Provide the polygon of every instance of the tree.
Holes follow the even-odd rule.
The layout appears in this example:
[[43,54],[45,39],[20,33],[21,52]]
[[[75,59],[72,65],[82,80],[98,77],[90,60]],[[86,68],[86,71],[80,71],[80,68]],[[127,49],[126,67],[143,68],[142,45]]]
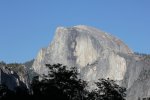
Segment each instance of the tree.
[[44,80],[39,81],[39,77],[37,76],[38,77],[34,77],[34,78],[31,85],[33,93],[33,98],[35,99],[39,98],[37,99],[49,98],[53,98],[53,100],[60,100],[58,99],[66,100],[64,99],[68,100],[66,98],[56,86],[53,85],[55,84],[51,84],[53,83],[46,81],[48,80],[42,79]]
[[0,100],[5,100],[10,98],[14,96],[14,92],[8,89],[8,87],[6,85],[0,84]]
[[94,84],[96,84],[98,88],[93,91],[89,94],[89,98],[93,98],[91,99],[88,100],[125,100],[124,98],[126,95],[126,89],[122,87],[121,87],[115,83],[115,81],[108,79],[99,79],[99,81]]
[[92,100],[125,100],[124,98],[126,95],[125,90],[126,92],[126,89],[116,84],[115,81],[108,79],[99,79],[99,81],[94,83],[97,85],[97,89],[93,90],[90,93],[87,89],[86,91],[87,84],[88,83],[84,81],[80,79],[79,80],[77,69],[73,67],[74,68],[67,69],[67,67],[60,64],[53,64],[55,65],[46,64],[46,65],[49,69],[48,74],[42,76],[42,80],[40,82],[38,76],[34,78],[31,85],[33,93],[33,96],[39,98],[47,97],[48,98],[53,98],[53,100]]
[[46,64],[46,65],[49,69],[48,75],[43,75],[42,79],[40,82],[38,78],[39,77],[35,77],[33,81],[31,87],[32,85],[33,94],[35,95],[48,97],[52,98],[59,99],[58,97],[61,97],[61,99],[68,100],[84,100],[85,98],[85,92],[86,82],[78,78],[78,73],[76,68],[73,68],[67,69],[66,66],[62,66],[61,64],[53,64],[55,65]]

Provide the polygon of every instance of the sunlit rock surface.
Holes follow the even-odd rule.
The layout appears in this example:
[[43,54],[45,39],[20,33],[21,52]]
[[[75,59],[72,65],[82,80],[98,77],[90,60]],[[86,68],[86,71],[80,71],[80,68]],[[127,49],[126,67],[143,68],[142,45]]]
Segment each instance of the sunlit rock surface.
[[[33,67],[34,71],[39,73],[41,74],[45,73],[42,71],[45,70],[45,66],[41,66],[41,61],[42,63],[44,56],[45,58],[46,49],[44,48],[42,48],[38,54],[37,58],[34,60]],[[44,68],[43,69],[43,67],[44,67]]]
[[[38,55],[34,62],[33,67],[35,71],[39,74],[43,74],[47,73],[47,69],[44,64],[55,64],[60,63],[69,67],[77,67],[81,78],[87,81],[91,84],[96,81],[100,78],[109,78],[115,80],[121,85],[127,88],[128,92],[127,93],[127,99],[130,100],[137,100],[139,95],[141,97],[148,96],[150,93],[149,89],[150,91],[149,85],[147,85],[147,92],[145,93],[143,88],[147,81],[145,79],[141,80],[142,77],[145,76],[143,71],[149,69],[150,69],[150,66],[145,65],[144,62],[141,61],[139,57],[134,54],[128,47],[126,44],[125,44],[119,39],[105,32],[104,32],[92,27],[81,25],[77,25],[79,26],[69,27],[58,27],[56,30],[55,36],[53,40],[47,48],[41,50]],[[94,85],[90,85],[91,88],[94,88]]]

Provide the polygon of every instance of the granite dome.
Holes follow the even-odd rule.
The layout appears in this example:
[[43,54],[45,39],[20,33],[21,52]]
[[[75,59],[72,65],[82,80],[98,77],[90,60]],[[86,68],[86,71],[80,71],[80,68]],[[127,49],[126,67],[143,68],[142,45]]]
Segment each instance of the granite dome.
[[[144,74],[143,71],[147,69],[148,71],[150,68],[150,66],[145,67],[146,65],[142,60],[141,62],[140,57],[139,57],[133,53],[131,49],[124,43],[119,39],[107,33],[92,27],[83,25],[77,25],[79,26],[67,27],[58,27],[56,30],[54,38],[48,47],[46,48],[41,49],[36,58],[33,65],[34,70],[39,74],[43,74],[47,73],[47,69],[44,64],[55,64],[60,63],[69,67],[77,67],[81,78],[89,82],[90,89],[95,87],[91,84],[96,81],[98,80],[96,79],[103,78],[108,78],[112,79],[116,81],[121,85],[127,88],[128,91],[127,96],[128,100],[137,100],[139,96],[140,97],[147,96],[150,92],[148,92],[150,88],[148,86],[147,91],[147,92],[142,94],[145,90],[140,87],[147,83],[143,83],[142,85],[141,80],[139,83],[135,83],[140,79],[143,78]],[[131,92],[136,90],[136,88],[140,90],[139,91],[133,92]],[[141,85],[139,86],[140,83]]]

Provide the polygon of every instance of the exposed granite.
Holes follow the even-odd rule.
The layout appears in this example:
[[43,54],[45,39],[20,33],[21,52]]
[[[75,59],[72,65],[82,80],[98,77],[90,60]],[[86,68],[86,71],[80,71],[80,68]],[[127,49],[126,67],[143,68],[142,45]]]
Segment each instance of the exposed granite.
[[18,73],[12,70],[11,71],[11,67],[10,69],[7,65],[4,65],[0,64],[0,84],[2,84],[6,85],[9,89],[14,91],[16,87],[19,87],[28,88],[27,76],[25,76],[25,74],[20,72],[20,74],[18,71]]
[[[39,74],[45,74],[47,73],[47,69],[44,64],[53,64],[60,63],[69,67],[77,67],[80,73],[81,78],[85,80],[90,82],[90,87],[93,88],[95,87],[91,84],[96,81],[100,78],[109,78],[115,80],[121,85],[127,88],[128,92],[127,93],[127,99],[130,100],[137,100],[138,96],[142,97],[150,95],[150,91],[149,86],[144,84],[148,84],[149,80],[144,76],[146,76],[144,71],[150,70],[150,66],[145,64],[140,58],[140,57],[135,55],[128,47],[126,44],[125,44],[120,40],[107,33],[91,27],[82,25],[77,26],[67,28],[63,27],[58,27],[56,30],[55,36],[53,40],[50,45],[46,48],[41,50],[38,55],[34,62],[33,67],[35,71]],[[148,72],[147,71],[148,75],[150,75]]]

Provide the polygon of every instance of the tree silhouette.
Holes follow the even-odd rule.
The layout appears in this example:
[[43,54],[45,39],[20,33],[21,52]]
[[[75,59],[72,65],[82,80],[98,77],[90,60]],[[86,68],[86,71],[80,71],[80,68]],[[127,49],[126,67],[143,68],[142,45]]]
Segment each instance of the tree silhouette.
[[121,87],[114,82],[116,81],[110,80],[109,78],[107,79],[99,79],[99,81],[94,83],[96,84],[98,88],[94,90],[89,94],[88,98],[90,98],[87,100],[125,100],[126,92],[125,94],[126,90],[126,89],[122,87]]
[[0,100],[5,100],[13,97],[15,93],[13,91],[9,90],[7,86],[2,84],[0,84]]
[[46,64],[49,70],[47,74],[39,77],[39,76],[34,77],[32,82],[31,85],[31,92],[29,95],[29,90],[27,90],[27,88],[20,86],[16,87],[14,91],[9,90],[5,85],[0,85],[0,99],[3,100],[8,100],[12,99],[19,100],[23,98],[26,99],[37,99],[35,100],[47,99],[47,98],[51,100],[125,100],[124,98],[126,95],[126,89],[116,84],[115,81],[108,79],[99,79],[99,81],[94,83],[97,85],[97,88],[91,91],[86,90],[87,86],[87,82],[84,81],[79,78],[79,74],[78,73],[77,68],[73,67],[74,68],[66,68],[68,67],[61,65],[63,64],[53,64],[55,65]]
[[51,98],[55,98],[53,100],[59,99],[64,100],[84,100],[85,98],[85,88],[87,84],[86,82],[78,78],[78,73],[76,68],[73,68],[67,69],[66,66],[62,66],[61,64],[53,64],[55,65],[46,64],[46,65],[49,69],[48,75],[43,75],[43,76],[41,81],[39,81],[38,77],[35,77],[32,83],[32,88],[34,95],[38,96],[42,96]]
[[31,85],[32,86],[33,96],[34,99],[50,98],[54,100],[60,100],[58,99],[62,98],[62,100],[65,100],[65,96],[62,95],[61,91],[59,91],[59,89],[50,82],[44,79],[40,81],[39,82],[39,77],[37,76],[38,77],[34,77],[34,78]]

